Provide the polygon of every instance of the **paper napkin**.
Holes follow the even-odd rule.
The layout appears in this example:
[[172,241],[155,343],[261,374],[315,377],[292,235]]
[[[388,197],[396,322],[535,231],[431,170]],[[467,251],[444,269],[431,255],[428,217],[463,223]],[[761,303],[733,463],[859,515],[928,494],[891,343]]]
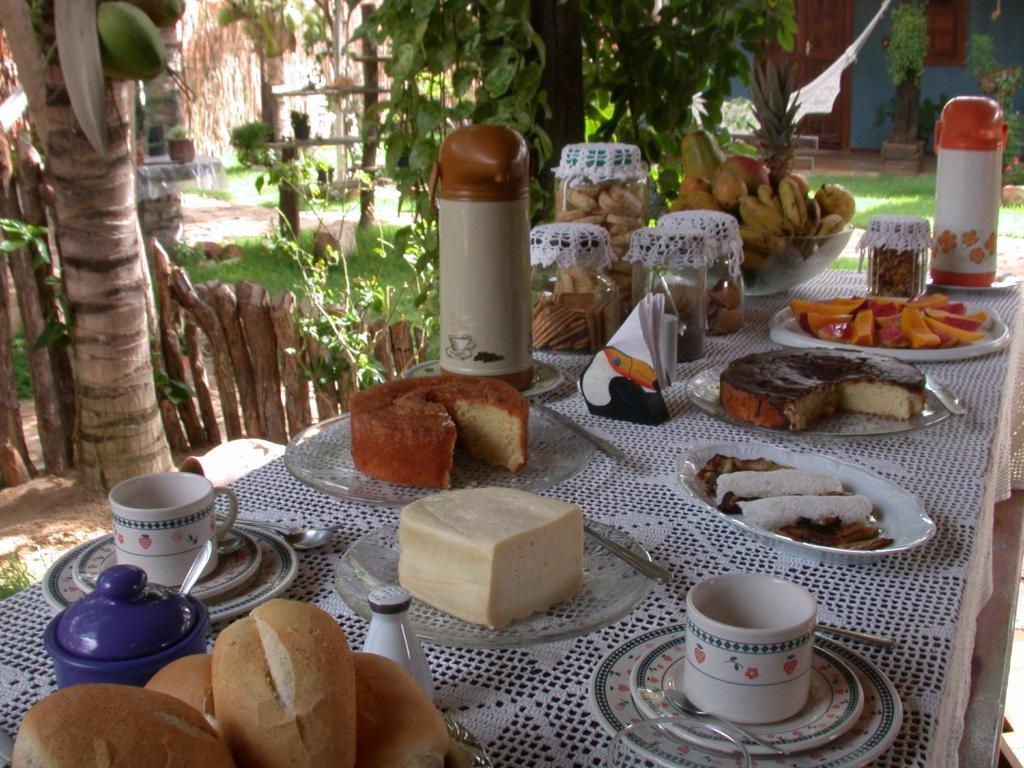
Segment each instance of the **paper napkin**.
[[643,424],[656,425],[668,421],[669,415],[661,389],[670,385],[669,373],[675,369],[677,318],[665,311],[665,298],[663,294],[648,294],[636,307],[605,347],[596,353],[580,378],[578,386],[590,412],[596,415]]

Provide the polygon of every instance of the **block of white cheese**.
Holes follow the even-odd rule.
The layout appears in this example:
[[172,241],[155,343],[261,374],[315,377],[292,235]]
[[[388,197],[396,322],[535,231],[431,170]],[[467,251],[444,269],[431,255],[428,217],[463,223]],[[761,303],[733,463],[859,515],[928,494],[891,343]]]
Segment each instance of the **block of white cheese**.
[[482,488],[443,492],[423,498],[401,509],[399,529],[399,582],[415,597],[462,620],[497,628],[545,610],[579,593],[582,579],[583,526],[581,510],[573,504],[507,488]]
[[720,504],[727,493],[732,493],[738,499],[753,499],[782,496],[840,494],[844,492],[841,481],[833,475],[815,473],[798,470],[782,469],[771,471],[738,471],[719,475],[716,488],[717,500]]

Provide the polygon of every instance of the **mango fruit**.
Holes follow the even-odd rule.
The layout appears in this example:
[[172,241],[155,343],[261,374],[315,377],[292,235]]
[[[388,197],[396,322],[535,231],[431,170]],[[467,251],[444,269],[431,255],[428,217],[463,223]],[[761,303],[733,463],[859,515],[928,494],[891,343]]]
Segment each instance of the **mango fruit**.
[[157,26],[143,10],[127,2],[116,0],[100,4],[97,11],[97,29],[99,37],[101,56],[105,76],[115,79],[144,80],[153,78],[166,70],[166,50]]
[[164,28],[173,26],[183,15],[185,8],[185,0],[124,0],[127,2],[145,12],[157,27]]

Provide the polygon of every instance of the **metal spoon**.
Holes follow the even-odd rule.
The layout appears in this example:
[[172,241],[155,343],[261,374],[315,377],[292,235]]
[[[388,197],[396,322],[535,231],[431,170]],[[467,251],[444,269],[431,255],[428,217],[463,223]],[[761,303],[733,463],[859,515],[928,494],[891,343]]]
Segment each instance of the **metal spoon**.
[[690,702],[683,692],[675,689],[666,688],[661,691],[665,698],[675,710],[690,717],[703,718],[717,723],[724,728],[730,729],[734,732],[782,757],[788,753],[769,742],[762,739],[735,723],[715,714],[699,709]]
[[271,531],[280,535],[295,549],[301,551],[313,549],[323,546],[329,542],[333,535],[342,526],[330,526],[319,528],[312,527],[308,528],[292,528],[287,525],[258,520],[240,519],[236,522],[246,525]]
[[199,580],[203,572],[213,555],[215,544],[212,538],[205,543],[191,565],[178,591],[179,596],[186,597]]

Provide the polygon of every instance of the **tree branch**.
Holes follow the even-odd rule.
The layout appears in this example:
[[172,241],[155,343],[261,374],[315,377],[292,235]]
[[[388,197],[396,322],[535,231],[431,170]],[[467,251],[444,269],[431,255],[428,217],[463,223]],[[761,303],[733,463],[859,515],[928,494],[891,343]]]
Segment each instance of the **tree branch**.
[[46,100],[45,67],[44,60],[32,24],[30,12],[30,4],[24,0],[0,0],[0,26],[5,30],[18,72],[18,76],[27,96],[31,121],[45,147],[49,128],[45,110]]

